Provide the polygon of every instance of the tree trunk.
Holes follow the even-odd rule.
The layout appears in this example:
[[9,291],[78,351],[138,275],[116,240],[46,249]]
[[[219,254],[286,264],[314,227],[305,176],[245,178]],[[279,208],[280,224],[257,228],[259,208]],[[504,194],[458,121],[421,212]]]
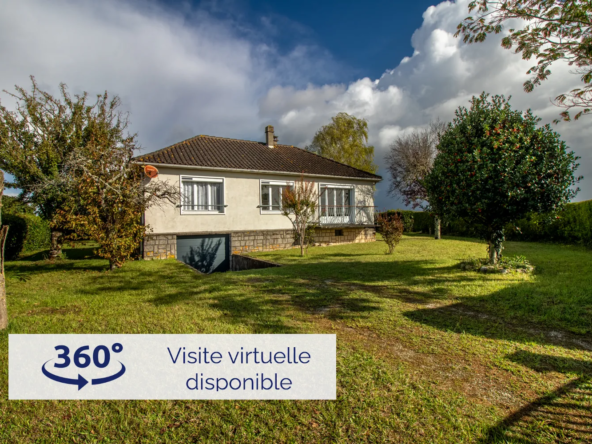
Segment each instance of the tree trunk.
[[435,216],[434,223],[434,229],[435,239],[441,239],[441,221],[439,217],[437,216]]
[[51,241],[49,253],[49,259],[51,260],[55,259],[61,255],[62,249],[62,233],[58,231],[52,230],[51,233]]
[[2,199],[4,187],[4,173],[0,169],[0,330],[6,329],[8,324],[8,320],[7,305],[5,285],[4,264],[4,249],[8,231],[8,226],[2,226],[1,209],[2,211]]
[[304,251],[305,233],[306,228],[305,226],[303,230],[301,227],[300,236],[300,241],[301,257],[305,256],[304,255]]
[[503,229],[499,230],[495,230],[491,233],[490,238],[488,242],[489,258],[489,265],[497,265],[502,256],[503,244],[505,237]]

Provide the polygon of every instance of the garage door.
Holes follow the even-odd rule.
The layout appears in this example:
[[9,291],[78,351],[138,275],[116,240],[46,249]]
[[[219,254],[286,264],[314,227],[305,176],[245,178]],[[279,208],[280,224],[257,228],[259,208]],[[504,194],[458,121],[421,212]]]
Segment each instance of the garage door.
[[230,269],[229,235],[197,235],[195,236],[177,236],[177,258],[187,264],[203,273],[207,273],[227,271]]

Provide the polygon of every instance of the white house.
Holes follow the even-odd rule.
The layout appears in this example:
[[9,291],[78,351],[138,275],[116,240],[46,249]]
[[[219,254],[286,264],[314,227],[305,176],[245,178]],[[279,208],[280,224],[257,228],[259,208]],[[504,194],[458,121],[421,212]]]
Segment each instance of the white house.
[[318,219],[319,227],[315,232],[315,243],[324,244],[374,241],[374,187],[381,177],[334,161],[293,146],[278,144],[272,126],[267,126],[265,143],[208,136],[197,136],[163,149],[135,158],[139,164],[154,166],[158,171],[158,176],[151,180],[166,180],[180,187],[182,204],[150,208],[144,216],[144,221],[152,230],[143,245],[143,256],[147,259],[175,257],[205,272],[228,270],[232,254],[288,248],[294,245],[293,226],[281,212],[281,195],[284,188],[292,185],[302,177],[316,184],[320,198]]

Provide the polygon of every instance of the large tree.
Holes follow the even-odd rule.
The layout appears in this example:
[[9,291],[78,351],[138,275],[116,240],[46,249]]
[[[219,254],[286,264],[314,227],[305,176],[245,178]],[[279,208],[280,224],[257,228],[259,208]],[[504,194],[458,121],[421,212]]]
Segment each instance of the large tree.
[[342,112],[333,117],[331,123],[322,127],[314,136],[312,144],[306,147],[306,149],[317,154],[368,172],[375,173],[377,168],[374,162],[374,147],[368,144],[368,124],[366,120],[357,118],[346,113]]
[[122,265],[138,248],[148,228],[142,223],[141,216],[150,206],[168,203],[179,203],[179,187],[165,181],[148,179],[144,174],[143,168],[134,162],[134,153],[136,149],[136,136],[128,133],[128,115],[119,111],[120,99],[116,96],[111,100],[105,92],[88,112],[84,146],[70,154],[66,160],[61,174],[53,180],[44,182],[42,190],[67,189],[71,191],[56,214],[54,223],[71,231],[70,239],[92,239],[99,244],[98,255],[107,259],[111,270]]
[[500,0],[496,1],[474,0],[469,5],[469,12],[475,11],[477,15],[467,17],[458,27],[457,35],[464,34],[464,41],[469,43],[485,41],[487,34],[499,34],[504,30],[503,25],[511,20],[520,19],[526,22],[524,26],[509,29],[509,34],[502,39],[502,46],[507,49],[514,48],[516,53],[521,53],[524,59],[535,58],[538,62],[527,71],[533,76],[523,84],[525,91],[530,92],[551,74],[550,66],[555,62],[562,60],[575,68],[573,72],[580,76],[583,86],[561,94],[555,98],[554,103],[566,110],[560,114],[565,121],[571,120],[570,109],[576,109],[575,119],[592,112],[592,3],[588,0]]
[[16,111],[11,111],[0,105],[0,168],[14,177],[14,181],[7,186],[21,189],[20,201],[34,205],[42,217],[51,222],[53,226],[50,258],[56,258],[61,250],[61,228],[56,222],[55,217],[71,190],[57,187],[41,191],[40,185],[56,178],[62,173],[66,160],[70,154],[85,144],[84,129],[87,123],[87,94],[72,96],[68,93],[66,85],[60,84],[61,100],[41,90],[32,76],[32,88],[30,92],[16,85],[16,94],[9,93],[16,101]]
[[5,329],[8,323],[7,304],[5,286],[4,261],[4,248],[9,226],[2,226],[2,200],[4,188],[4,172],[0,169],[0,330]]
[[[427,128],[416,130],[396,138],[392,144],[386,157],[387,168],[390,178],[389,194],[402,197],[406,206],[411,205],[413,209],[420,208],[424,211],[431,211],[428,195],[425,186],[425,179],[431,170],[437,151],[437,146],[442,135],[446,129],[446,124],[438,120],[429,124]],[[436,214],[435,221],[435,238],[440,240],[440,218]]]
[[453,122],[441,138],[432,170],[426,179],[426,187],[431,205],[444,217],[462,218],[478,227],[488,242],[490,263],[495,265],[501,256],[504,238],[504,226],[524,217],[530,212],[556,214],[578,192],[572,188],[579,179],[574,176],[578,159],[573,152],[568,152],[566,145],[549,126],[536,126],[541,121],[529,111],[523,112],[512,110],[509,101],[502,96],[490,97],[484,93],[479,97],[472,97],[470,110],[460,106]]

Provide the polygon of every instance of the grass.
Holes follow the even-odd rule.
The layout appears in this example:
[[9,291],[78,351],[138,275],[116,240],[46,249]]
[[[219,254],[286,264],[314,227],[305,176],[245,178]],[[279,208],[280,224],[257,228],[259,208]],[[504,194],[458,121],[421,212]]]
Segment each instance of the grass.
[[446,239],[438,241],[422,236],[406,236],[392,256],[386,255],[384,242],[312,248],[304,259],[294,249],[256,255],[280,263],[285,267],[202,276],[173,260],[129,263],[116,272],[106,272],[107,262],[93,257],[90,250],[82,248],[66,250],[66,259],[50,263],[40,255],[6,265],[10,323],[8,333],[336,333],[338,340],[338,401],[7,401],[7,333],[0,334],[0,442],[378,442],[449,443],[472,442],[567,443],[592,441],[592,251],[575,247],[529,243],[506,243],[506,255],[524,255],[536,268],[535,274],[486,275],[458,269],[459,262],[486,254],[484,244],[470,239]]

